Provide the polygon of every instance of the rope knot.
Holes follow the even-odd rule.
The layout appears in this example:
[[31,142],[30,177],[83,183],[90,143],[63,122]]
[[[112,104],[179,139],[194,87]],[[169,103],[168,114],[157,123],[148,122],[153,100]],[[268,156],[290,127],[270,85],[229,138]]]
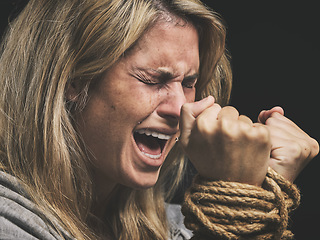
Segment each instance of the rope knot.
[[297,187],[269,168],[267,175],[262,187],[255,186],[241,183],[220,181],[208,181],[197,174],[192,185],[186,193],[185,201],[182,207],[182,212],[185,216],[185,225],[190,229],[194,231],[194,240],[207,239],[287,239],[293,239],[293,234],[287,230],[288,220],[288,214],[298,206],[300,202],[300,195]]

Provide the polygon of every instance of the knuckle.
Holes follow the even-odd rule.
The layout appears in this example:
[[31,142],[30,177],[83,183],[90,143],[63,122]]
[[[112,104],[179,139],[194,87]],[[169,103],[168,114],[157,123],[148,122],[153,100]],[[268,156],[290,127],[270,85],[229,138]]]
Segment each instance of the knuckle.
[[311,151],[311,147],[308,142],[309,141],[303,140],[302,139],[300,143],[301,147],[301,152],[304,157],[308,157],[310,155]]
[[239,116],[239,112],[238,111],[235,107],[231,106],[226,106],[224,107],[220,110],[219,115],[221,117],[227,115],[235,116]]
[[202,129],[206,129],[207,127],[207,119],[201,116],[201,115],[197,118],[196,119],[196,127],[200,132]]
[[319,152],[319,146],[318,142],[314,139],[312,138],[308,138],[310,139],[302,139],[299,141],[300,149],[300,154],[301,158],[306,159],[310,159],[310,160],[316,156]]
[[232,106],[227,106],[223,107],[224,110],[233,111],[237,111],[238,112],[236,108]]
[[265,126],[261,125],[260,126],[255,128],[256,129],[255,134],[257,136],[255,136],[257,140],[258,140],[262,143],[269,143],[270,141],[270,134],[269,130]]
[[311,138],[311,154],[310,154],[312,158],[316,156],[317,154],[318,156],[319,150],[319,144],[316,139]]
[[248,117],[244,115],[240,115],[239,117],[239,121],[243,123],[244,123],[250,127],[254,124],[253,123],[252,120]]
[[264,128],[258,128],[260,129],[255,129],[253,132],[251,139],[252,144],[256,146],[257,148],[262,149],[271,149],[272,143],[271,145],[271,140],[269,132]]
[[213,107],[219,112],[222,108],[219,104],[215,103],[214,103]]
[[199,116],[196,120],[196,125],[195,123],[196,128],[200,134],[205,136],[213,134],[215,130],[214,124],[212,124],[211,120],[205,117],[201,116]]
[[239,125],[239,129],[241,133],[246,134],[244,135],[250,134],[250,132],[252,128],[251,124],[250,126],[249,123],[243,121],[239,121],[238,123]]
[[229,136],[229,137],[237,135],[239,130],[238,131],[238,127],[233,120],[229,119],[225,118],[227,119],[221,119],[219,122],[219,129],[225,136]]
[[304,155],[303,150],[304,147],[302,147],[302,143],[301,142],[299,143],[295,141],[290,144],[290,149],[289,149],[294,159],[299,159],[306,158],[302,155]]

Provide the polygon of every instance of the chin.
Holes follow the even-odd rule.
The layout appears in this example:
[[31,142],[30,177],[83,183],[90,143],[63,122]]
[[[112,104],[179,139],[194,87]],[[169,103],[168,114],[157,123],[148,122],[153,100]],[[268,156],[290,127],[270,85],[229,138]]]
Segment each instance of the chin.
[[155,171],[157,172],[141,172],[133,174],[133,176],[132,177],[126,176],[130,178],[126,181],[129,183],[125,184],[123,184],[131,188],[136,189],[147,189],[153,187],[156,183],[158,179],[159,175],[159,171]]

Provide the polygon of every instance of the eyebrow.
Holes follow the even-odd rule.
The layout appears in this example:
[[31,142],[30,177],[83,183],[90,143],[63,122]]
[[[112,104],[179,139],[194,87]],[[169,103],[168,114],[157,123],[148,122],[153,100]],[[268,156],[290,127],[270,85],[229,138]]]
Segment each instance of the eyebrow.
[[[151,75],[153,73],[155,73],[159,76],[154,76],[160,80],[160,81],[165,82],[172,79],[176,78],[179,75],[176,75],[172,72],[171,71],[164,68],[157,69],[153,69],[149,68],[151,69],[140,69],[138,70],[144,71],[150,74],[151,71]],[[199,73],[194,73],[196,74],[189,75],[184,77],[183,80],[184,81],[191,81],[199,78]]]

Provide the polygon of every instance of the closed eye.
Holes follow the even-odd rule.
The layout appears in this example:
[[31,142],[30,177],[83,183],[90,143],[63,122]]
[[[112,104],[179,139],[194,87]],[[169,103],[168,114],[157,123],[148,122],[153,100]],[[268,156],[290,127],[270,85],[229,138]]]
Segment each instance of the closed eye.
[[135,74],[131,74],[131,76],[132,76],[139,81],[145,84],[150,85],[155,85],[159,84],[159,81],[153,79],[148,76],[141,71],[139,71]]
[[[132,76],[142,83],[149,85],[164,85],[176,77],[173,73],[163,70],[155,70],[151,69],[147,70],[143,69],[138,69],[130,76]],[[195,87],[199,75],[200,74],[196,73],[195,74],[187,76],[185,76],[181,83],[183,87],[191,89]]]
[[195,75],[192,75],[185,77],[183,81],[182,80],[182,85],[187,88],[191,88],[195,87],[198,77],[198,74],[193,74]]
[[145,84],[150,85],[155,85],[159,84],[159,83],[150,79],[146,78],[142,78],[136,77],[137,80]]

